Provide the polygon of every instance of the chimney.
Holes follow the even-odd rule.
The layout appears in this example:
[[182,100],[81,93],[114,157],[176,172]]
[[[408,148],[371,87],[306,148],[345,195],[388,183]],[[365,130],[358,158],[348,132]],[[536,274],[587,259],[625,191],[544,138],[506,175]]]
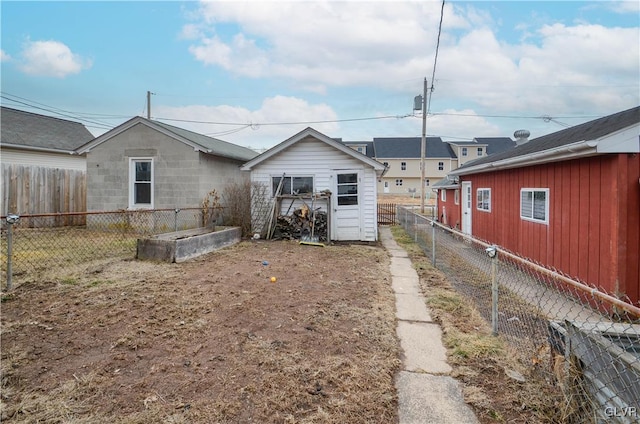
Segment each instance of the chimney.
[[528,142],[528,137],[530,136],[530,132],[528,130],[520,129],[522,130],[517,130],[514,132],[514,136],[516,139],[516,146],[519,146],[524,144]]

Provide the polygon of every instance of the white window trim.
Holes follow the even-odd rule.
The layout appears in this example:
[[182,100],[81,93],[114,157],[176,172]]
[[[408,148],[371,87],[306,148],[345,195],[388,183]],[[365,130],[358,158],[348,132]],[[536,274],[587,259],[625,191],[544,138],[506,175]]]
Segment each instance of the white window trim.
[[462,147],[461,150],[461,156],[465,156],[464,157],[468,156],[468,151],[467,147]]
[[[154,209],[155,176],[154,158],[150,157],[130,157],[129,162],[128,203],[128,209],[134,210],[137,209]],[[138,162],[151,162],[150,201],[151,199],[151,204],[134,204],[135,180],[135,164]]]
[[[311,193],[301,193],[304,194],[311,194],[315,192],[315,179],[314,175],[308,174],[287,175],[283,178],[288,179],[286,178],[291,178],[291,187],[293,190],[293,178],[311,178],[312,180],[312,189]],[[282,175],[277,175],[275,174],[270,176],[270,182],[272,189],[271,196],[273,199],[274,195],[273,180],[275,178],[282,178]],[[291,193],[282,193],[280,194],[291,195]]]
[[407,162],[401,162],[401,169],[402,171],[406,171],[407,169]]
[[454,203],[455,205],[459,205],[460,195],[460,191],[459,189],[455,189],[454,192]]
[[[523,220],[549,225],[549,205],[550,201],[549,192],[549,188],[521,188],[520,191],[519,205],[520,217]],[[522,196],[523,192],[530,192],[534,193],[535,198],[535,192],[545,192],[545,218],[544,220],[533,218],[533,209],[532,212],[532,217],[527,217],[522,215]],[[532,201],[532,208],[534,206]]]
[[446,189],[442,189],[441,192],[441,200],[442,202],[446,202]]
[[[492,201],[491,188],[478,188],[476,191],[476,208],[478,211],[487,212],[491,212],[492,206]],[[478,203],[479,193],[482,192],[488,192],[488,208],[486,209],[481,207]],[[483,199],[483,204],[484,202],[484,197]]]

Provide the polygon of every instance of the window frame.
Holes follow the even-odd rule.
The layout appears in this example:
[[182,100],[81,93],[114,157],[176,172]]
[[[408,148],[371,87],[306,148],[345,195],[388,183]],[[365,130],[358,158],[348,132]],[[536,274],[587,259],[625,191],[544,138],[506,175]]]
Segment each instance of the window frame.
[[468,151],[467,147],[462,147],[461,150],[461,155],[464,157],[468,156]]
[[443,161],[439,161],[438,164],[438,169],[439,171],[443,171],[444,169],[444,163]]
[[403,184],[403,179],[396,179],[395,181],[395,185],[398,186],[402,186]]
[[[491,188],[483,187],[476,189],[476,210],[484,212],[491,212]],[[485,206],[486,203],[486,208]]]
[[478,147],[477,150],[477,156],[479,157],[483,156],[483,149],[482,147]]
[[[128,208],[132,210],[139,209],[154,209],[154,205],[155,197],[154,199],[155,185],[155,174],[154,157],[129,157],[129,167],[128,196]],[[148,183],[150,186],[150,203],[135,203],[136,198],[135,194],[136,186],[137,184],[146,183],[146,181],[136,181],[136,163],[150,163],[150,180]]]
[[[293,195],[294,179],[297,178],[311,178],[311,191],[299,193],[297,194],[314,194],[315,180],[313,175],[300,175],[285,175],[285,180],[289,178],[289,193],[281,191],[280,195]],[[272,189],[271,194],[271,198],[275,197],[277,187],[279,180],[283,176],[279,175],[272,175],[271,178]],[[283,186],[283,190],[287,185],[286,180]],[[278,178],[278,183],[274,182]]]
[[459,205],[460,199],[460,191],[459,189],[455,189],[454,192],[454,203],[455,205]]
[[447,201],[446,198],[447,198],[446,193],[447,190],[445,189],[441,189],[443,190],[439,190],[441,191],[441,195],[440,197],[442,202],[446,202]]
[[[550,196],[550,192],[549,188],[536,188],[526,187],[520,189],[520,218],[527,221],[549,225],[549,212]],[[536,204],[535,200],[535,193],[545,193],[544,206],[544,219],[536,218],[535,215],[536,208],[535,205]],[[531,206],[531,216],[527,216],[523,215],[523,193],[527,192],[532,193]]]
[[404,161],[400,163],[401,167],[402,172],[407,170],[407,162]]

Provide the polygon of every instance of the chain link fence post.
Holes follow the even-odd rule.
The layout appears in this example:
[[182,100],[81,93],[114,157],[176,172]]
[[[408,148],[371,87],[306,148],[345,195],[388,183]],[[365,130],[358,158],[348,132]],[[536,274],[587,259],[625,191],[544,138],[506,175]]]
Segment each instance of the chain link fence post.
[[497,279],[497,248],[495,245],[487,248],[486,250],[487,254],[491,259],[491,277],[492,305],[491,316],[492,332],[493,336],[498,336],[498,309],[499,287]]
[[180,209],[179,208],[175,208],[174,211],[174,232],[177,232],[178,230],[178,215],[180,211]]
[[432,218],[431,224],[432,230],[432,263],[433,267],[436,267],[436,229],[435,222]]
[[19,215],[11,214],[6,217],[7,229],[7,289],[8,291],[12,289],[12,260],[13,238],[13,228],[14,224],[18,222],[20,218]]

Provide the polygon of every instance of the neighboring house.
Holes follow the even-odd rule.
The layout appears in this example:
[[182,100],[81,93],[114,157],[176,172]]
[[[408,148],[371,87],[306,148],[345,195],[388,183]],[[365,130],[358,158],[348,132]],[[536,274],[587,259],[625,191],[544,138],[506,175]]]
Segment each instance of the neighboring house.
[[[377,188],[378,194],[409,194],[419,196],[421,191],[420,181],[421,177],[421,137],[385,137],[374,138],[372,142],[348,141],[340,141],[345,145],[385,164],[389,168],[383,178],[378,182]],[[431,193],[431,188],[445,177],[447,173],[457,168],[466,162],[484,156],[500,152],[514,147],[516,143],[508,137],[497,137],[475,138],[470,141],[464,141],[444,142],[440,137],[426,137],[425,166],[425,185],[427,196]]]
[[[421,178],[421,137],[393,137],[391,138],[373,138],[375,159],[387,165],[388,171],[378,184],[378,192],[385,194],[403,194],[412,193],[419,197],[421,192],[420,182]],[[445,143],[438,137],[426,137],[425,169],[425,186],[428,191],[430,186],[446,176],[446,174],[456,167],[456,157],[449,144]]]
[[36,214],[64,212],[85,212],[85,175],[86,165],[84,156],[75,154],[75,150],[95,137],[80,123],[5,107],[0,107],[0,155],[2,182],[2,205],[0,213]]
[[473,160],[508,150],[516,146],[516,142],[508,137],[477,137],[470,141],[456,141],[448,142],[451,146],[457,158],[457,167],[461,167],[466,163]]
[[[449,173],[450,183],[440,187],[446,201],[438,203],[438,216],[447,219],[449,225],[520,255],[618,295],[626,295],[638,306],[640,297],[640,106],[540,137],[507,151],[473,161]],[[449,202],[458,189],[460,198],[459,206]],[[459,207],[457,214],[450,213],[450,208]]]
[[[285,179],[284,194],[295,194],[308,195],[328,190],[332,193],[328,202],[316,204],[329,214],[329,240],[376,241],[378,238],[377,225],[377,205],[376,182],[383,174],[385,170],[384,165],[336,140],[325,135],[311,128],[307,128],[243,165],[241,170],[250,171],[252,183],[267,185],[270,197],[269,202],[273,202],[276,187],[283,175]],[[259,221],[253,231],[262,232],[265,221]],[[290,206],[282,204],[282,208]]]
[[226,186],[246,178],[245,174],[240,171],[240,165],[258,155],[253,150],[163,123],[140,117],[135,117],[116,127],[78,149],[78,154],[87,154],[87,211],[101,211],[200,207],[205,196],[214,189],[221,194]]

